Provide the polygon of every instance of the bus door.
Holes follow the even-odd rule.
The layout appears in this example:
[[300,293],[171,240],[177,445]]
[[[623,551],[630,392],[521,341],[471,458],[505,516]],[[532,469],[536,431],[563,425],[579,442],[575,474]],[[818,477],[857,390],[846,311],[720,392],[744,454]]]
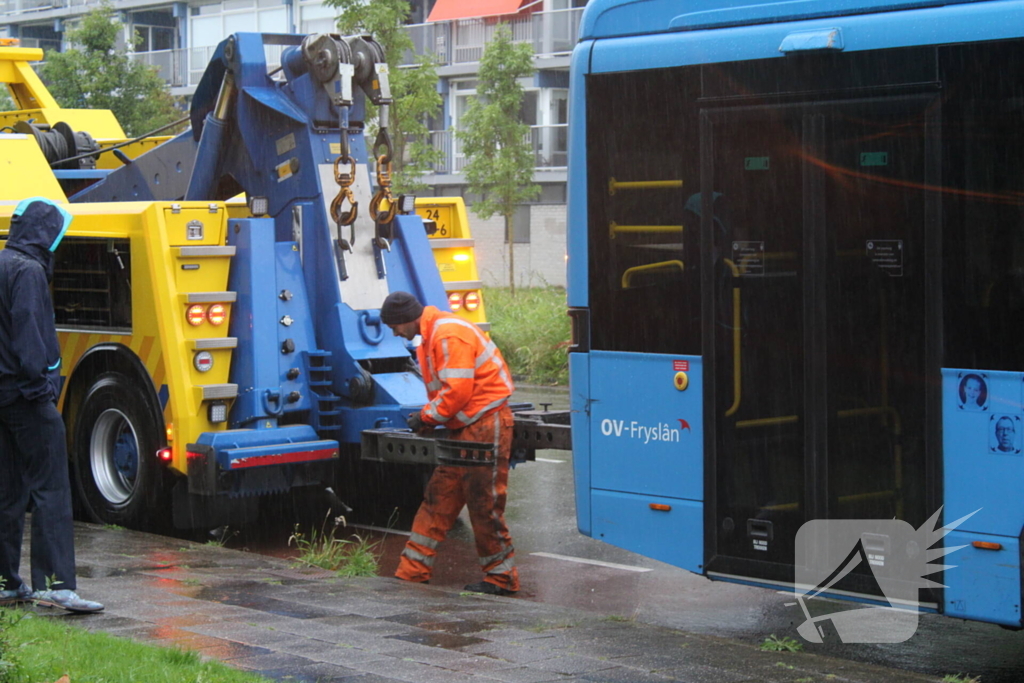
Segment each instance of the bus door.
[[[938,377],[938,362],[927,333],[933,321],[925,298],[928,206],[928,99],[887,98],[869,101],[708,109],[702,116],[702,234],[709,248],[713,316],[705,332],[712,389],[707,391],[710,433],[708,529],[708,572],[786,582],[793,581],[794,541],[801,524],[810,519],[902,518],[917,526],[924,521],[927,377]],[[878,593],[863,576],[851,578],[846,587],[857,592]]]

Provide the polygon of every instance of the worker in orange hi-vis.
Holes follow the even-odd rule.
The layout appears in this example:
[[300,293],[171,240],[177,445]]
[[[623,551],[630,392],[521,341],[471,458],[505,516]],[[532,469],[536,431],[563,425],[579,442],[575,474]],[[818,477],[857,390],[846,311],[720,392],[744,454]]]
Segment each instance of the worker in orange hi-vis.
[[468,506],[484,581],[465,586],[465,590],[494,595],[512,595],[520,589],[511,536],[504,519],[513,425],[513,417],[507,400],[514,390],[510,372],[498,348],[472,323],[432,306],[425,307],[410,293],[398,291],[386,297],[380,313],[381,321],[392,329],[394,335],[411,341],[419,334],[423,339],[416,352],[428,393],[428,404],[408,418],[408,426],[418,433],[428,433],[440,424],[449,430],[449,439],[493,443],[496,451],[493,465],[437,466],[427,485],[423,501],[414,519],[411,536],[402,554],[395,577],[420,584],[429,581],[438,548],[464,506]]

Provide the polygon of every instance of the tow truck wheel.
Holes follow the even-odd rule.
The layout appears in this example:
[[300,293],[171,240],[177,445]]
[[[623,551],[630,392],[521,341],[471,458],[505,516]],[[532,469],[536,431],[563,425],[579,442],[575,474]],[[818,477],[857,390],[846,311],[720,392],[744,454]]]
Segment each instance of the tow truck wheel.
[[83,510],[91,521],[140,529],[160,526],[157,513],[164,499],[163,473],[156,457],[157,450],[163,446],[160,430],[149,410],[150,403],[141,390],[120,373],[109,372],[100,375],[88,389],[74,427],[73,440],[73,461],[77,494]]

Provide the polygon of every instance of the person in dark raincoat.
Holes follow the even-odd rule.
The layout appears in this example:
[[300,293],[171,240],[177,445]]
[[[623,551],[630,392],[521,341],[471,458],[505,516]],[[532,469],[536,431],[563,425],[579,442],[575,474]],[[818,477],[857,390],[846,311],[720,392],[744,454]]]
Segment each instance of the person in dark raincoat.
[[[64,423],[56,405],[60,392],[60,352],[55,328],[52,302],[48,285],[53,273],[53,254],[71,223],[72,216],[54,201],[34,197],[20,202],[13,213],[5,247],[0,252],[0,583],[0,605],[28,601],[78,612],[96,612],[104,609],[102,604],[80,598],[76,593],[73,523]],[[33,592],[18,575],[26,511],[32,510],[31,539],[31,573]]]

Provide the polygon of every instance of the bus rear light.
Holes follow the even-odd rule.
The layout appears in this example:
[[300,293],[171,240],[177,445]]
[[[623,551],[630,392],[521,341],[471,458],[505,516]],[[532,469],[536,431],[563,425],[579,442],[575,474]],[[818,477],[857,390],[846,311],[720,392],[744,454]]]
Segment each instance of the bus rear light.
[[173,456],[173,450],[169,447],[164,447],[166,448],[159,449],[156,453],[158,460],[166,463],[171,461]]
[[465,294],[463,301],[466,310],[471,312],[477,310],[480,305],[480,296],[478,292],[473,291]]
[[973,547],[978,549],[993,550],[1002,550],[1002,543],[995,542],[973,541],[972,544]]
[[189,324],[195,327],[200,325],[206,320],[206,312],[204,307],[199,304],[192,304],[187,310],[186,317]]
[[212,325],[218,326],[224,323],[226,319],[226,310],[224,304],[212,304],[207,311],[207,318]]
[[454,292],[448,295],[448,299],[452,312],[458,312],[462,307],[462,294],[458,292]]

